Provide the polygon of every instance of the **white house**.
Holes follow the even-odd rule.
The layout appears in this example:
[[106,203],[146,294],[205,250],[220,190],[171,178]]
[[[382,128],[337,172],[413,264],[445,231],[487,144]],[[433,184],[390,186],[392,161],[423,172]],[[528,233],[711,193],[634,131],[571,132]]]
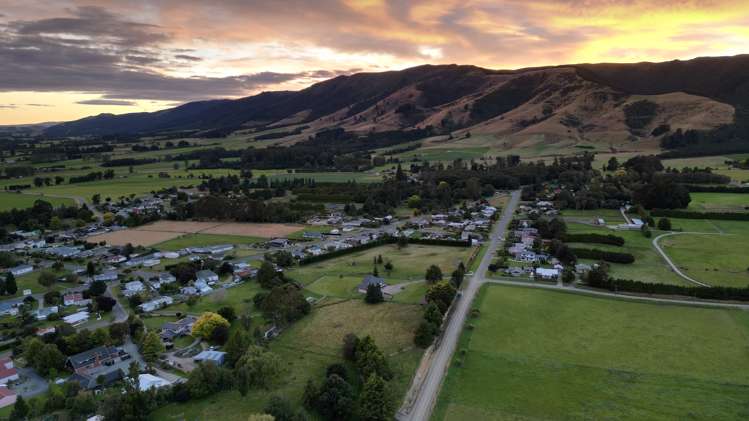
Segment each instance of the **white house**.
[[63,321],[68,324],[72,326],[77,326],[84,323],[89,319],[90,315],[88,311],[79,311],[79,312],[71,314],[67,316],[63,317]]
[[2,358],[0,361],[0,385],[6,385],[10,382],[19,380],[19,376],[17,371],[11,358]]
[[157,389],[168,386],[172,383],[160,377],[146,373],[138,375],[139,391],[146,391],[152,389]]
[[559,275],[559,271],[558,269],[536,268],[535,273],[535,277],[537,278],[549,280],[557,279]]
[[49,307],[45,307],[37,310],[35,315],[36,315],[37,320],[47,320],[47,319],[49,315],[58,313],[59,308],[57,307],[59,306],[51,306]]
[[198,271],[196,275],[197,281],[201,281],[206,283],[207,284],[212,284],[219,281],[219,277],[217,274],[210,270],[200,270],[202,271]]
[[144,312],[151,312],[172,304],[173,300],[171,297],[165,296],[147,302],[142,304],[137,307]]
[[118,276],[118,272],[114,270],[107,270],[109,271],[105,271],[100,274],[94,275],[93,280],[96,281],[105,281],[103,282],[113,281],[117,280]]
[[124,284],[124,288],[122,292],[127,298],[145,291],[145,285],[140,281],[132,281]]
[[32,265],[20,265],[10,269],[10,273],[12,273],[14,277],[16,277],[21,276],[25,274],[30,273],[35,269]]

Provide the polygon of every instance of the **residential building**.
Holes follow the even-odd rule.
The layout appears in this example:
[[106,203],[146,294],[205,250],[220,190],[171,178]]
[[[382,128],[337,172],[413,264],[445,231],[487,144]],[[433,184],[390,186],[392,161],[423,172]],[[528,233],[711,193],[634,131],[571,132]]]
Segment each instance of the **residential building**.
[[111,365],[119,355],[117,348],[110,346],[101,346],[70,356],[65,364],[75,372],[88,372],[103,366]]
[[211,350],[204,350],[198,354],[193,357],[194,362],[212,362],[217,365],[221,365],[224,363],[225,359],[226,352],[217,351]]
[[0,361],[0,385],[6,385],[11,382],[18,381],[19,377],[18,373],[11,358],[2,358]]
[[203,282],[210,285],[218,282],[219,278],[217,274],[210,270],[202,270],[197,272],[196,277],[196,282]]
[[90,317],[89,312],[84,310],[65,316],[62,320],[66,323],[72,326],[78,326],[86,322]]
[[169,341],[182,336],[190,335],[193,326],[197,318],[194,316],[189,315],[174,322],[165,323],[161,328],[161,335],[162,340]]
[[10,269],[10,273],[12,273],[14,277],[16,277],[33,272],[34,268],[32,265],[20,265]]
[[114,270],[108,270],[98,274],[94,275],[93,278],[94,281],[105,281],[103,282],[116,281],[118,278],[118,272]]
[[540,268],[536,268],[535,273],[535,277],[547,280],[554,280],[558,278],[559,274],[559,270],[557,269]]
[[37,320],[47,320],[48,316],[52,314],[57,314],[59,309],[58,306],[51,306],[49,307],[45,307],[37,310],[35,314]]
[[372,285],[377,285],[381,288],[387,286],[383,278],[377,277],[373,275],[369,274],[364,277],[362,281],[357,288],[360,293],[366,293],[369,286]]
[[123,288],[122,292],[126,297],[130,297],[138,294],[145,291],[145,285],[140,281],[132,281],[124,284],[124,288]]
[[171,297],[165,296],[147,302],[140,305],[138,307],[141,311],[146,312],[151,312],[172,304],[173,300]]
[[0,386],[0,408],[6,407],[12,405],[14,405],[17,399],[17,396],[15,392],[4,386]]
[[146,391],[152,389],[157,389],[168,386],[172,383],[160,377],[146,373],[138,375],[139,391]]

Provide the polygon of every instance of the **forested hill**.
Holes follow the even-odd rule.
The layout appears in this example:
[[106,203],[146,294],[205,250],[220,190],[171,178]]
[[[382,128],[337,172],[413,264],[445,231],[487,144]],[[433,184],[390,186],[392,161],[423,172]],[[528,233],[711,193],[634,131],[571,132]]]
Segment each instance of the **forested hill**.
[[98,135],[140,135],[173,132],[196,136],[220,136],[242,129],[278,127],[293,127],[305,136],[324,129],[343,128],[349,131],[372,132],[425,128],[431,126],[434,133],[451,133],[458,130],[509,135],[542,135],[592,140],[626,138],[630,140],[660,136],[669,130],[684,129],[708,130],[733,121],[734,107],[749,96],[749,56],[734,56],[659,63],[566,65],[554,67],[499,71],[470,66],[446,65],[428,65],[397,71],[340,76],[298,91],[268,92],[235,100],[200,101],[157,112],[94,116],[52,126],[44,131],[50,137]]

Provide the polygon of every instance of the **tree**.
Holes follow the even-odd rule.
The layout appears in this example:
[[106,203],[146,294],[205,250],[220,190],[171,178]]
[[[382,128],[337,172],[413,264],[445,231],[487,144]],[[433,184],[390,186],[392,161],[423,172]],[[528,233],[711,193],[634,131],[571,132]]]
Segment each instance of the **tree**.
[[390,403],[387,392],[385,381],[378,376],[373,374],[367,380],[363,387],[360,397],[359,414],[361,420],[368,421],[385,421],[392,418]]
[[424,320],[433,325],[438,327],[442,325],[443,315],[435,303],[429,303],[426,307],[424,311],[424,317],[423,315]]
[[459,268],[452,272],[450,282],[456,289],[460,287],[464,279],[465,273]]
[[185,285],[191,281],[196,278],[197,269],[192,263],[188,262],[182,262],[175,265],[171,270],[171,274],[175,276],[176,279],[180,284]]
[[311,306],[297,286],[290,284],[285,284],[273,288],[269,294],[262,302],[261,309],[266,317],[278,323],[283,324],[289,323],[299,319],[311,311]]
[[39,276],[38,279],[38,283],[43,286],[47,288],[51,287],[56,281],[56,276],[52,273],[47,271],[43,271]]
[[393,264],[389,261],[388,261],[384,264],[384,268],[387,274],[390,275],[390,274],[394,268]]
[[22,396],[18,396],[13,408],[10,414],[9,419],[12,421],[21,420],[25,420],[29,416],[30,410],[29,406],[25,401]]
[[425,276],[426,281],[431,284],[442,280],[443,276],[441,269],[437,265],[432,265],[427,268]]
[[418,326],[414,336],[414,342],[418,347],[425,348],[432,344],[437,330],[434,325],[424,320]]
[[275,354],[257,346],[251,345],[240,359],[236,362],[235,369],[235,374],[240,393],[244,391],[243,397],[250,388],[267,388],[274,384],[279,378],[282,370],[280,358]]
[[264,288],[270,289],[275,287],[279,285],[283,282],[278,273],[271,262],[264,260],[259,269],[257,273],[257,279],[259,284]]
[[365,302],[369,304],[375,304],[380,303],[384,301],[384,299],[381,287],[379,284],[372,284],[368,285],[365,298]]
[[383,353],[378,348],[371,336],[366,336],[358,341],[355,352],[355,364],[362,379],[365,379],[374,373],[386,380],[392,379],[392,372]]
[[89,294],[94,297],[102,295],[106,292],[107,286],[105,282],[100,280],[96,280],[91,283],[88,290]]
[[95,297],[96,309],[98,311],[106,313],[106,312],[110,312],[117,303],[115,299],[104,295],[100,295]]
[[282,397],[273,395],[270,399],[263,411],[273,416],[275,421],[305,421],[306,419],[302,413],[295,411],[294,407],[290,401]]
[[619,169],[619,165],[620,165],[616,157],[611,157],[608,162],[606,168],[607,171],[615,171]]
[[665,231],[669,231],[672,229],[672,225],[670,219],[663,217],[665,218],[661,218],[658,222],[658,229],[661,230]]
[[420,207],[422,200],[420,196],[415,194],[414,194],[407,199],[407,206],[412,209]]
[[18,290],[16,282],[15,277],[12,273],[8,272],[6,276],[5,285],[5,292],[10,295],[12,295],[16,294],[17,290]]
[[231,334],[223,349],[226,353],[226,362],[229,367],[234,367],[236,363],[244,354],[252,343],[252,339],[249,333],[243,329],[236,329]]
[[571,283],[575,281],[576,277],[574,269],[568,266],[563,269],[562,274],[562,281],[567,284]]
[[436,304],[436,305],[443,314],[447,311],[456,293],[456,289],[447,282],[443,281],[430,286],[425,297],[427,302]]
[[86,270],[87,274],[89,277],[93,277],[96,273],[96,267],[92,260],[87,263],[87,268]]
[[218,314],[220,315],[230,323],[232,323],[237,317],[236,318],[236,313],[233,307],[229,306],[223,306],[218,310]]
[[676,183],[673,180],[656,177],[654,181],[650,183],[646,183],[632,194],[635,202],[640,204],[647,209],[651,209],[655,208],[662,209],[669,209],[686,208],[690,202],[691,198],[688,190],[684,185]]
[[314,401],[313,408],[326,419],[339,420],[350,420],[354,410],[354,392],[351,385],[338,375],[334,374],[327,377],[320,388],[317,397]]
[[152,330],[147,333],[143,341],[142,350],[143,356],[146,361],[150,363],[155,362],[160,354],[164,352],[164,346],[161,340],[156,332]]
[[355,359],[356,350],[358,345],[359,339],[354,333],[349,333],[344,336],[343,340],[342,355],[345,360],[350,361],[354,361]]
[[228,340],[229,334],[229,326],[219,325],[214,328],[214,329],[211,335],[210,340],[211,342],[216,344],[223,345]]
[[95,205],[99,205],[101,201],[101,195],[98,193],[97,193],[92,196],[92,203]]
[[210,340],[216,327],[222,325],[228,329],[230,326],[229,322],[219,314],[211,312],[206,312],[201,314],[194,324],[191,332],[193,336],[205,339]]
[[276,419],[274,416],[267,414],[250,414],[247,421],[276,421]]

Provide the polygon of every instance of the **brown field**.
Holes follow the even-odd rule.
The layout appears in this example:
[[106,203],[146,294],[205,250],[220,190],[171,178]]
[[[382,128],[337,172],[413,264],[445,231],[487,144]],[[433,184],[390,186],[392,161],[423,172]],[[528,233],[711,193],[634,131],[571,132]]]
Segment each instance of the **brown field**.
[[250,236],[255,237],[268,238],[285,237],[293,233],[305,229],[302,225],[262,223],[224,223],[211,227],[199,232],[205,234],[230,235]]
[[285,237],[292,233],[302,230],[304,226],[300,225],[263,223],[229,223],[182,221],[157,221],[157,222],[136,228],[102,234],[88,237],[88,240],[97,242],[105,241],[110,245],[121,246],[129,243],[136,246],[149,246],[173,239],[186,234],[195,234],[230,235],[265,238]]

